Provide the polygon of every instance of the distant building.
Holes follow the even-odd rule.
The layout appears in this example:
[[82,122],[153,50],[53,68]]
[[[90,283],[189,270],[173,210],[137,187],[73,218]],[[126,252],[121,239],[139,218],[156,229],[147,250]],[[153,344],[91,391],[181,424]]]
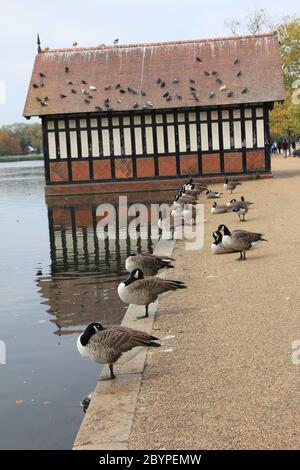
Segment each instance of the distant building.
[[134,45],[119,45],[68,49],[42,50],[37,54],[24,111],[24,117],[38,116],[42,117],[46,178],[46,194],[78,194],[86,192],[114,192],[174,188],[189,175],[197,177],[219,177],[223,175],[244,175],[258,169],[267,175],[271,171],[268,147],[269,135],[269,112],[275,102],[284,101],[284,88],[278,41],[276,34]]

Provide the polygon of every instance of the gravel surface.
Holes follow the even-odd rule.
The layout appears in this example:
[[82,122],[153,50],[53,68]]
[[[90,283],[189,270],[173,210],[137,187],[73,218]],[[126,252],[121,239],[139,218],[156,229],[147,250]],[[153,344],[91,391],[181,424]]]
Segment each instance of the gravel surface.
[[[168,276],[186,282],[188,289],[174,293],[161,301],[154,325],[154,334],[163,339],[161,350],[149,351],[129,443],[129,449],[298,449],[300,445],[299,409],[300,405],[300,366],[292,364],[292,341],[300,339],[300,267],[299,263],[300,233],[299,207],[300,181],[300,159],[276,157],[272,160],[274,179],[245,181],[235,192],[234,197],[244,196],[255,203],[246,216],[247,222],[240,223],[236,214],[210,215],[211,201],[200,199],[205,205],[205,245],[201,251],[185,251],[184,242],[177,242],[174,254],[176,267]],[[237,254],[213,255],[210,250],[212,232],[222,222],[232,229],[240,228],[264,233],[269,242],[263,242],[257,250],[248,252],[246,261],[236,262]],[[219,203],[231,200],[231,194],[224,194]],[[213,185],[213,189],[220,190],[222,185]]]

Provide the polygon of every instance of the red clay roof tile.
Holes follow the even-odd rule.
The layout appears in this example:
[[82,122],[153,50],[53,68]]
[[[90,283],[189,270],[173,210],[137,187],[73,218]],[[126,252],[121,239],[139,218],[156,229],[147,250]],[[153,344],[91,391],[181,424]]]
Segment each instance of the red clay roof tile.
[[[283,100],[285,95],[277,35],[272,33],[262,35],[146,44],[119,45],[82,48],[43,50],[36,57],[24,111],[24,116],[96,112],[98,107],[115,111],[126,111],[134,109],[162,109],[279,101]],[[87,99],[87,95],[94,97]]]

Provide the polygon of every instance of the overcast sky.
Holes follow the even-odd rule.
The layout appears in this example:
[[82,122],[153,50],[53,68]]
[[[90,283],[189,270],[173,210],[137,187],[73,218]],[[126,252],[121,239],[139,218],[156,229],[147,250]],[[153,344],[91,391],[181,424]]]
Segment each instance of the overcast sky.
[[[205,0],[85,0],[81,2],[74,0],[55,0],[47,1],[38,0],[1,0],[0,56],[0,125],[24,121],[22,114],[36,49],[36,33],[39,32],[43,47],[71,47],[73,42],[77,41],[79,46],[94,46],[102,43],[111,44],[114,37],[120,38],[120,43],[130,43],[177,40],[225,36],[230,35],[230,31],[224,26],[224,20],[234,17],[243,19],[250,12],[258,8],[265,8],[276,22],[286,15],[299,14],[299,0]],[[6,89],[6,104],[1,104],[4,85]]]

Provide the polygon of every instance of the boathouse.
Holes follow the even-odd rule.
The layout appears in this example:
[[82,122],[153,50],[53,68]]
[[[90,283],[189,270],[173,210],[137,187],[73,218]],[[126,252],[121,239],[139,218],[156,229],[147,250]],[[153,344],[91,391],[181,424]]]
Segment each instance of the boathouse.
[[272,33],[263,35],[145,44],[120,45],[64,49],[38,49],[24,111],[24,117],[39,116],[42,121],[47,195],[120,192],[166,189],[176,188],[189,175],[217,180],[225,175],[246,176],[256,171],[269,176],[271,169],[268,149],[269,133],[269,112],[275,103],[284,100],[284,86],[277,35]]

